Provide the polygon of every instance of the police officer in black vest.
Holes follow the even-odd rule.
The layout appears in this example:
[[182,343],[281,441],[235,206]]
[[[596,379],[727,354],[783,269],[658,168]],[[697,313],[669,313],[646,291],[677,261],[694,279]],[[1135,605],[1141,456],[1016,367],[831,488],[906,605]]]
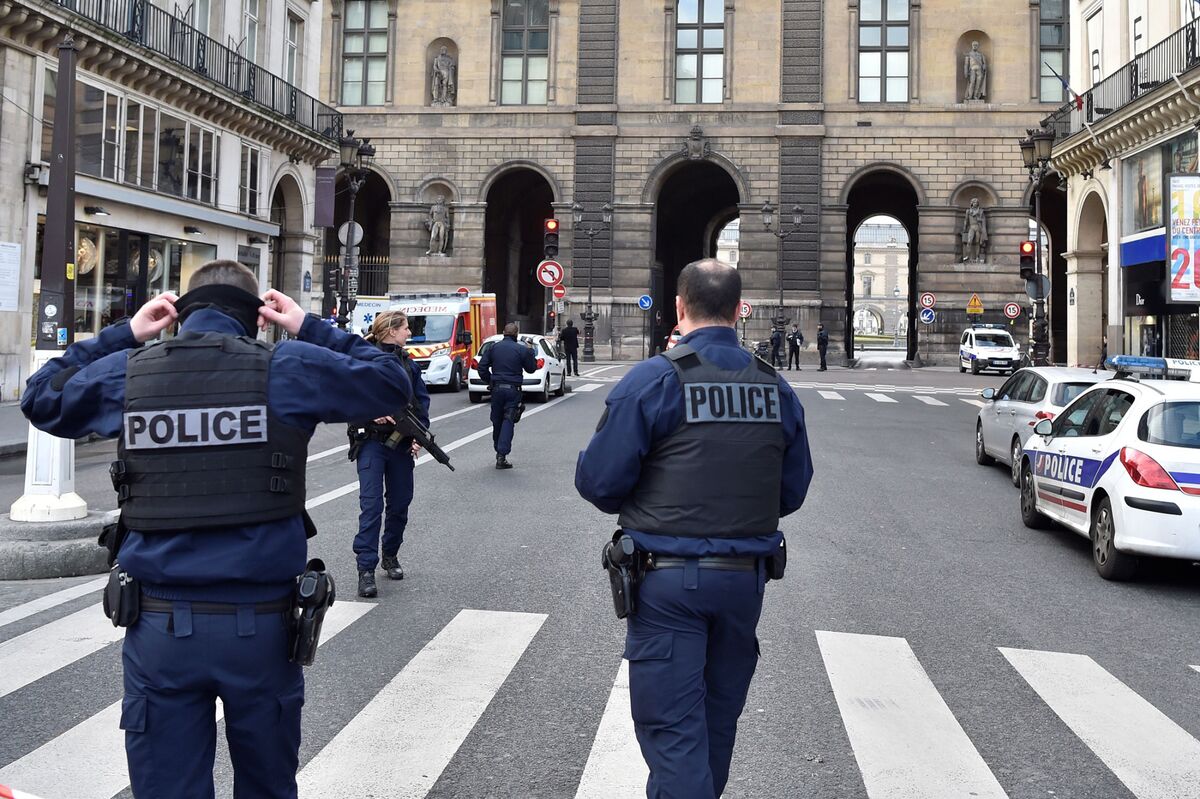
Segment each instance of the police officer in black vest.
[[[306,570],[306,538],[316,532],[305,511],[306,447],[317,423],[379,417],[410,401],[411,383],[398,358],[305,313],[288,296],[270,289],[259,299],[255,273],[234,261],[214,261],[196,270],[183,297],[165,293],[150,301],[129,320],[106,327],[96,338],[76,343],[29,378],[21,409],[34,425],[57,436],[73,438],[91,433],[118,438],[118,459],[111,468],[123,524],[109,541],[118,563],[116,591],[105,599],[114,619],[128,628],[124,641],[124,697],[121,714],[132,789],[137,797],[212,796],[216,698],[222,699],[237,796],[295,798],[304,683],[294,623],[293,596],[316,601],[309,587],[329,587],[327,578]],[[297,338],[274,347],[253,337],[272,322]],[[177,338],[143,347],[177,321],[182,323]]]
[[509,322],[504,327],[502,339],[494,343],[480,359],[478,366],[479,377],[490,385],[491,399],[491,418],[497,469],[512,469],[512,464],[506,459],[511,450],[515,422],[522,399],[523,373],[534,373],[537,367],[533,349],[516,341],[519,329],[515,322]]
[[758,659],[756,631],[767,579],[782,578],[785,552],[778,519],[800,508],[813,475],[802,407],[789,385],[767,364],[740,348],[735,329],[742,288],[738,271],[711,258],[687,265],[679,275],[676,309],[683,338],[673,350],[637,364],[611,392],[595,435],[578,460],[575,484],[580,494],[603,512],[618,514],[621,529],[604,551],[619,612],[628,623],[624,656],[629,662],[631,708],[637,737],[650,771],[646,795],[652,799],[716,799],[727,783],[737,724]]

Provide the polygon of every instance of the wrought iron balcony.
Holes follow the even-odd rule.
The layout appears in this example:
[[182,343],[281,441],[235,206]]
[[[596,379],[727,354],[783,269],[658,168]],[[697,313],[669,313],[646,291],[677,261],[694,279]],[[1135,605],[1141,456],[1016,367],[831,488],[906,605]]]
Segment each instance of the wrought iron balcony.
[[235,92],[249,102],[280,117],[282,122],[294,124],[336,144],[342,135],[342,117],[339,112],[194,28],[186,22],[146,0],[46,0],[52,4],[88,20],[189,70],[197,76]]
[[1076,101],[1068,102],[1044,120],[1043,125],[1055,130],[1060,141],[1081,131],[1088,125],[1094,124],[1158,88],[1173,82],[1173,76],[1186,73],[1200,66],[1200,48],[1197,43],[1200,32],[1200,19],[1187,24],[1110,75],[1082,95],[1082,109]]

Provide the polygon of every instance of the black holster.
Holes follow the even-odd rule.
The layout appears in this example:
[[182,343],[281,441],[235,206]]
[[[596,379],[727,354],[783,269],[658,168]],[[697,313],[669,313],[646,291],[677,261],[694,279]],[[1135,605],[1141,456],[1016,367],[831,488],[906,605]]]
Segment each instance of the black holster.
[[335,601],[335,586],[333,578],[325,569],[325,564],[320,559],[312,559],[307,563],[305,572],[298,577],[289,622],[289,660],[304,666],[312,665],[318,647],[324,617],[327,610]]
[[637,612],[637,589],[644,575],[645,555],[637,550],[632,539],[622,531],[618,530],[602,550],[602,567],[608,572],[615,612],[618,619],[623,619]]
[[525,405],[522,399],[510,412],[511,421],[514,425],[520,422],[525,410]]
[[772,554],[765,558],[765,570],[767,580],[779,580],[783,578],[786,569],[787,557],[787,552],[786,539],[782,539],[779,548]]
[[102,603],[103,611],[116,627],[130,627],[138,620],[140,613],[140,584],[125,571],[119,564],[115,564],[110,571],[109,579],[104,591]]

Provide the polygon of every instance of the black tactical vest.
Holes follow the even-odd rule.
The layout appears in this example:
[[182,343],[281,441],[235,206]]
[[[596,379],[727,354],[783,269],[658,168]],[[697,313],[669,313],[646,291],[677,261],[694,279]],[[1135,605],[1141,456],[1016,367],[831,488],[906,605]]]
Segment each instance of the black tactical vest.
[[140,531],[185,531],[261,523],[304,513],[307,448],[310,432],[280,423],[268,407],[268,376],[272,346],[249,338],[209,332],[185,334],[129,355],[126,373],[126,400],[117,460],[111,470],[125,527]]
[[776,371],[756,357],[742,370],[726,371],[706,362],[689,345],[681,345],[662,355],[672,362],[682,386],[684,413],[681,426],[653,446],[643,462],[637,487],[620,509],[620,526],[639,531],[685,537],[738,538],[772,534],[777,531],[785,443],[782,425],[782,399]]

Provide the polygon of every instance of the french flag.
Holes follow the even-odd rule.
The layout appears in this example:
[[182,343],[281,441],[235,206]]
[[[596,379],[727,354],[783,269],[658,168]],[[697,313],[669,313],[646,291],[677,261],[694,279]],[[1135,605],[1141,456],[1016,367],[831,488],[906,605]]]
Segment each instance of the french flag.
[[[1044,64],[1054,75],[1060,82],[1078,110],[1082,110],[1084,105],[1083,97],[1071,88],[1066,79],[1055,70],[1049,64],[1044,62]],[[1197,3],[1200,3],[1200,0],[1193,0]]]

